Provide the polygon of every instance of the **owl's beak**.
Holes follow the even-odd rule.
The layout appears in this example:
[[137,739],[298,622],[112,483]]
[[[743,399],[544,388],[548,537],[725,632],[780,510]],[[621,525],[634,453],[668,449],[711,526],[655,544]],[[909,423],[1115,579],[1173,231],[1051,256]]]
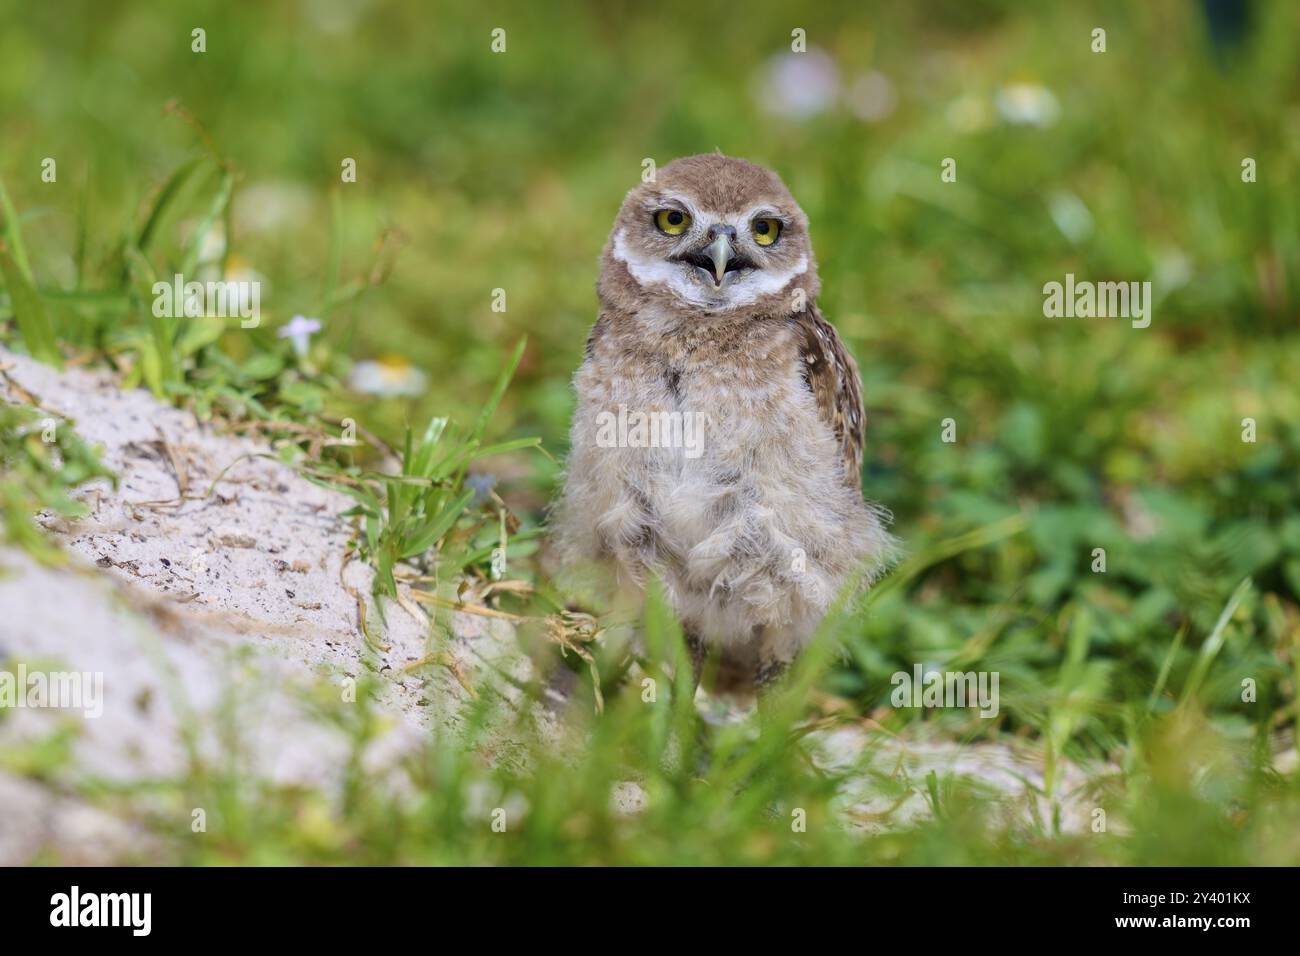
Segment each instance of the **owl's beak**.
[[725,274],[728,261],[733,258],[735,251],[728,237],[724,234],[719,236],[709,245],[704,250],[704,254],[713,262],[713,271],[717,285],[721,286]]

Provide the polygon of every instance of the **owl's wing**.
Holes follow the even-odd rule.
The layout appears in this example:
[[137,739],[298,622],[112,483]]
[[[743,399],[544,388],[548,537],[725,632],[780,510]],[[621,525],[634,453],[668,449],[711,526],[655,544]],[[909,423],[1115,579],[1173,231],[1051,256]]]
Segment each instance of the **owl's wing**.
[[585,345],[584,354],[584,358],[589,361],[592,357],[597,342],[602,338],[608,329],[609,321],[605,312],[601,311],[598,316],[597,320],[590,331]]
[[855,488],[861,488],[861,468],[864,440],[865,414],[857,365],[840,340],[833,326],[823,319],[814,305],[790,317],[799,345],[799,356],[803,381],[815,398],[823,420],[831,427],[841,447],[847,481]]

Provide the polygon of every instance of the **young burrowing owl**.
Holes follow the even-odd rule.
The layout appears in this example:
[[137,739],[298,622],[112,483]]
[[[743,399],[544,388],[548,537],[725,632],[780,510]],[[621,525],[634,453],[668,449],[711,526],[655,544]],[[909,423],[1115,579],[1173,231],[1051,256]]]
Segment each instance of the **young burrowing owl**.
[[658,576],[686,632],[698,673],[705,654],[719,654],[718,688],[739,693],[769,683],[805,646],[842,585],[859,574],[868,582],[880,572],[892,547],[883,510],[864,502],[861,490],[864,414],[857,366],[814,304],[819,285],[805,214],[776,174],[748,162],[716,154],[677,159],[627,195],[603,252],[598,287],[601,308],[575,381],[577,397],[565,487],[553,518],[565,562],[607,569],[624,593],[636,596],[650,575]]

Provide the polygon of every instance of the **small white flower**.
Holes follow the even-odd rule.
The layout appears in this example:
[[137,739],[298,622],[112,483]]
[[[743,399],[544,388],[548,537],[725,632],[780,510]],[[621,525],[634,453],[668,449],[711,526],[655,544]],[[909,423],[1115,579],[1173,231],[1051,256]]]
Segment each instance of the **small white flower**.
[[999,113],[1005,121],[1014,125],[1028,125],[1043,128],[1053,125],[1060,114],[1059,101],[1049,89],[1037,83],[1019,82],[1004,87],[998,91],[995,97],[995,104]]
[[1153,286],[1157,293],[1163,295],[1185,286],[1194,276],[1195,272],[1192,260],[1180,249],[1171,247],[1160,250],[1157,255],[1152,277]]
[[1064,236],[1073,243],[1078,244],[1087,239],[1093,233],[1093,218],[1086,204],[1075,194],[1067,190],[1058,190],[1051,194],[1048,200],[1049,211],[1053,221]]
[[306,356],[311,336],[321,330],[321,322],[317,319],[296,315],[288,323],[280,328],[277,333],[279,337],[291,339],[296,353],[301,359]]
[[264,181],[251,183],[235,193],[233,216],[239,234],[271,232],[285,226],[309,219],[312,215],[313,199],[311,191],[301,184],[282,181]]
[[858,119],[870,123],[880,122],[892,115],[897,105],[897,98],[893,84],[886,74],[877,71],[862,74],[855,79],[845,97],[847,107]]
[[839,93],[839,79],[838,70],[832,57],[820,49],[810,48],[804,53],[784,53],[767,60],[756,79],[755,94],[761,108],[770,113],[795,119],[804,119],[826,111],[832,107]]
[[424,373],[410,364],[400,355],[387,354],[376,360],[360,361],[353,366],[348,383],[354,390],[366,394],[386,397],[419,395],[424,391],[427,379]]
[[306,0],[305,9],[308,21],[323,33],[336,35],[351,32],[371,4],[370,0]]
[[265,297],[266,288],[269,284],[264,276],[255,270],[248,262],[238,255],[232,255],[226,263],[227,267],[223,274],[220,257],[208,263],[201,263],[196,272],[195,278],[201,281],[222,281],[227,283],[227,292],[232,313],[236,312],[243,313],[253,306],[253,286],[257,287],[258,303]]

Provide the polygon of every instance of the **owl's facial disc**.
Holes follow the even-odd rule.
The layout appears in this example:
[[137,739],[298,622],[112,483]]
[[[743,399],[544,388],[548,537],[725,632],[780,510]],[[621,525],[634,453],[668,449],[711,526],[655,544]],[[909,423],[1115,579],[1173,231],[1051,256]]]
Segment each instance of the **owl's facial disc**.
[[[799,221],[768,202],[720,211],[701,206],[687,195],[655,193],[645,198],[636,197],[626,206],[610,243],[612,258],[626,264],[629,274],[643,289],[666,291],[680,302],[712,313],[745,308],[782,292],[793,280],[807,271],[810,260],[797,228]],[[790,232],[795,241],[792,245],[786,233]]]

